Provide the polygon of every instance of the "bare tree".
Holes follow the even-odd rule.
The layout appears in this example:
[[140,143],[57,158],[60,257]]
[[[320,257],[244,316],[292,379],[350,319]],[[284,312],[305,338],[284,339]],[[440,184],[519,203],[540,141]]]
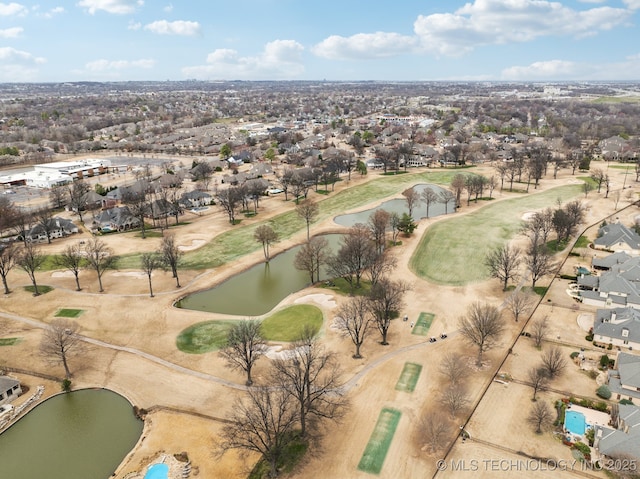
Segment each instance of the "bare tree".
[[269,264],[270,258],[270,245],[278,240],[278,235],[273,229],[270,225],[264,224],[257,227],[254,232],[254,239],[262,245],[265,262]]
[[438,195],[431,187],[426,187],[422,192],[421,197],[422,201],[426,204],[426,217],[429,218],[429,213],[431,205],[438,202]]
[[553,419],[553,412],[551,408],[544,402],[536,402],[533,406],[529,413],[527,417],[527,422],[533,426],[537,434],[541,434],[545,428],[550,425]]
[[547,384],[549,380],[549,376],[545,367],[541,366],[535,366],[530,368],[527,375],[528,380],[533,389],[533,394],[532,401],[536,401],[538,399],[536,397],[539,390],[543,389]]
[[543,365],[546,370],[549,377],[552,380],[560,376],[566,367],[567,363],[561,348],[557,346],[553,346],[544,352],[542,356],[542,361]]
[[155,252],[149,253],[143,253],[141,256],[141,267],[144,272],[148,278],[150,297],[154,297],[153,291],[152,280],[152,275],[155,270],[165,265],[159,253]]
[[533,294],[527,293],[521,290],[516,290],[506,300],[506,307],[512,314],[516,323],[521,315],[525,315],[532,311],[536,301],[537,296]]
[[48,207],[44,207],[37,210],[34,214],[36,221],[36,225],[44,232],[47,239],[47,243],[50,244],[51,242],[51,234],[55,227],[55,223],[53,220],[53,213]]
[[82,213],[86,208],[88,200],[87,194],[89,193],[90,189],[89,185],[82,180],[76,180],[68,187],[69,207],[79,215],[80,222],[83,222],[83,218]]
[[90,268],[94,270],[97,274],[99,286],[99,292],[103,292],[102,277],[105,271],[111,267],[114,263],[116,258],[112,249],[108,247],[106,243],[97,238],[92,238],[85,244],[85,256]]
[[320,280],[320,275],[321,269],[329,257],[328,242],[325,238],[320,236],[312,238],[300,248],[294,259],[294,267],[302,271],[306,271],[309,275],[311,284]]
[[597,192],[600,193],[602,184],[606,183],[607,178],[607,174],[601,169],[599,168],[595,168],[591,170],[590,178],[597,184]]
[[253,384],[251,373],[252,369],[256,362],[263,354],[265,347],[265,342],[260,333],[260,322],[256,320],[242,320],[231,328],[227,337],[227,346],[223,349],[220,352],[230,368],[244,370],[247,376],[246,384],[249,386]]
[[368,224],[374,243],[375,243],[378,254],[382,253],[385,249],[386,245],[386,232],[389,225],[391,215],[386,210],[380,209],[376,209],[369,217]]
[[398,234],[399,236],[401,223],[402,223],[400,215],[396,212],[390,213],[389,224],[392,234],[392,241],[393,245],[396,245]]
[[147,214],[149,210],[149,205],[147,191],[141,185],[140,189],[136,189],[130,188],[126,189],[122,197],[122,201],[128,208],[132,215],[139,220],[141,231],[141,236],[144,240],[146,237],[146,233],[145,214]]
[[532,283],[532,288],[535,288],[536,282],[545,276],[551,273],[555,270],[556,266],[545,245],[535,246],[531,245],[524,259],[525,264],[531,275]]
[[331,274],[335,277],[341,277],[345,279],[350,286],[352,291],[360,287],[360,282],[364,273],[375,257],[375,247],[370,237],[368,228],[362,224],[356,224],[341,238],[341,245],[336,255],[329,259],[328,264]]
[[18,255],[16,262],[17,262],[18,266],[26,272],[31,280],[34,290],[34,296],[40,296],[36,279],[36,272],[45,261],[45,256],[37,246],[31,242],[27,242],[22,248]]
[[439,368],[440,373],[443,374],[452,385],[458,384],[470,374],[470,370],[466,360],[460,354],[453,352],[446,352],[440,363]]
[[402,308],[404,295],[410,288],[409,284],[401,280],[392,280],[385,278],[381,278],[371,290],[369,297],[369,306],[373,314],[375,324],[381,335],[381,345],[388,345],[387,337],[391,322]]
[[67,246],[60,255],[55,256],[55,261],[56,265],[62,267],[71,272],[74,276],[76,284],[76,291],[80,291],[81,289],[79,281],[79,274],[81,269],[85,263],[83,249],[79,242]]
[[[443,191],[439,193],[439,202],[443,204],[445,208],[445,215],[448,214],[448,206],[450,202],[456,199],[456,197],[452,191],[448,190],[443,190]],[[455,208],[454,206],[454,210],[455,212]]]
[[178,275],[178,270],[183,253],[176,243],[174,234],[163,236],[160,248],[158,252],[162,258],[166,266],[171,269],[173,278],[176,280],[176,287],[180,288],[179,276]]
[[412,187],[402,192],[403,197],[404,196],[407,207],[410,216],[414,216],[412,214],[414,209],[418,204],[420,200],[420,194]]
[[507,244],[499,247],[486,255],[485,264],[489,270],[490,277],[499,279],[503,284],[503,291],[506,291],[509,279],[514,280],[518,277],[518,268],[521,262],[521,256],[520,249],[516,247],[512,247]]
[[461,384],[454,384],[456,385],[451,385],[441,393],[440,402],[449,412],[452,419],[454,418],[466,408],[470,402],[468,394],[465,387]]
[[387,277],[394,271],[397,265],[397,258],[389,253],[386,250],[377,255],[370,265],[367,271],[371,284],[371,288],[375,287],[382,278]]
[[360,349],[371,327],[372,319],[367,298],[363,296],[356,296],[350,298],[340,306],[336,313],[335,324],[337,328],[344,336],[348,336],[356,347],[356,351],[352,358],[358,359],[362,358]]
[[476,365],[482,366],[482,354],[492,348],[500,338],[504,330],[504,322],[497,307],[486,303],[476,302],[468,306],[467,314],[459,319],[459,326],[462,336],[471,344],[478,348],[478,355]]
[[79,327],[78,323],[64,318],[57,318],[44,331],[40,346],[40,352],[48,359],[53,362],[62,364],[65,371],[65,378],[70,380],[71,374],[68,362],[70,356],[77,355],[84,351],[83,343],[78,335]]
[[230,186],[230,187],[220,190],[216,196],[218,203],[228,216],[230,224],[235,224],[235,216],[238,205],[242,200],[241,189],[238,187]]
[[295,208],[297,215],[305,221],[307,232],[307,241],[309,241],[310,235],[310,225],[317,217],[319,213],[319,205],[314,201],[309,199],[305,199],[305,200],[297,204]]
[[61,209],[67,204],[68,200],[68,190],[65,186],[61,185],[55,185],[50,188],[49,194],[49,198],[51,205],[52,209]]
[[270,477],[277,477],[277,466],[284,456],[289,445],[296,437],[292,432],[298,420],[297,408],[289,392],[279,388],[257,387],[249,390],[247,399],[234,407],[234,412],[222,432],[223,441],[220,447],[224,450],[237,449],[259,453],[270,466]]
[[306,436],[308,419],[330,419],[337,420],[342,414],[346,405],[345,399],[340,392],[340,378],[341,372],[333,354],[324,350],[320,343],[314,338],[314,331],[305,330],[301,338],[292,344],[291,354],[285,359],[276,359],[273,363],[273,383],[288,392],[297,402],[300,425],[300,432],[302,436]]
[[548,329],[548,321],[547,317],[543,317],[535,320],[532,324],[531,332],[531,336],[533,340],[536,347],[540,348],[542,343],[546,337]]
[[0,276],[2,279],[4,290],[4,294],[9,294],[10,290],[8,286],[7,277],[9,273],[17,264],[19,257],[19,251],[13,243],[9,243],[5,245],[0,245]]
[[446,439],[454,429],[454,427],[449,419],[438,411],[434,411],[432,410],[422,416],[420,423],[420,430],[422,435],[432,454],[444,449],[446,446]]

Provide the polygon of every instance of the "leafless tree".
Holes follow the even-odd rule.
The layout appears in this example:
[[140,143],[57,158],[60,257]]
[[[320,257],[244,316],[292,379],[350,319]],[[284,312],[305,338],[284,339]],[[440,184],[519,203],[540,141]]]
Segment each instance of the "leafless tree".
[[36,220],[36,224],[45,234],[47,239],[47,243],[50,244],[51,242],[51,234],[55,227],[55,224],[53,220],[53,214],[52,210],[47,207],[39,208],[34,214]]
[[385,249],[386,245],[386,232],[389,225],[391,215],[386,210],[380,209],[376,209],[369,217],[368,224],[374,243],[375,243],[378,254],[382,253]]
[[302,271],[306,271],[310,277],[310,282],[313,283],[320,280],[320,274],[322,266],[326,263],[329,257],[328,242],[325,238],[320,236],[312,238],[300,248],[294,259],[294,267]]
[[269,224],[264,224],[259,226],[258,226],[254,232],[254,239],[262,245],[265,262],[269,264],[270,258],[270,245],[278,240],[278,235]]
[[590,178],[597,184],[597,192],[600,193],[601,189],[601,187],[605,182],[607,179],[607,174],[601,169],[599,168],[595,168],[591,170]]
[[410,216],[412,216],[413,210],[418,204],[420,200],[420,194],[412,187],[411,187],[402,192],[403,197],[404,196],[408,211]]
[[[448,206],[451,201],[455,200],[456,196],[455,197],[454,193],[449,190],[444,190],[439,193],[439,202],[443,204],[445,208],[445,215],[448,214]],[[454,209],[455,211],[455,206]]]
[[90,190],[89,184],[82,180],[77,180],[68,186],[69,207],[78,214],[81,223],[83,219],[82,212],[87,208],[88,197],[87,195]]
[[260,322],[256,320],[242,320],[231,328],[227,337],[227,346],[220,351],[221,355],[226,361],[228,366],[233,369],[240,369],[246,372],[247,377],[246,384],[249,386],[253,384],[251,376],[251,371],[257,360],[264,354],[265,342],[260,333]]
[[542,363],[547,372],[547,374],[551,380],[555,379],[561,375],[566,367],[567,362],[560,347],[556,346],[552,346],[542,354]]
[[389,224],[392,234],[392,244],[396,246],[397,238],[400,232],[401,221],[401,217],[396,212],[390,213]]
[[533,321],[531,331],[531,336],[534,342],[534,345],[538,348],[540,348],[542,343],[546,337],[548,329],[548,321],[547,317],[542,317],[544,318],[539,318]]
[[361,278],[375,257],[375,247],[370,237],[368,228],[362,224],[356,224],[341,238],[341,245],[336,255],[330,258],[328,262],[328,266],[331,273],[334,277],[344,278],[350,286],[352,291],[360,287]]
[[68,190],[65,186],[61,185],[52,186],[49,192],[49,198],[51,205],[52,209],[62,209],[68,202]]
[[391,322],[402,308],[404,295],[410,288],[409,284],[401,280],[391,280],[387,278],[381,278],[371,290],[369,297],[369,306],[373,314],[375,326],[376,326],[381,335],[381,345],[388,345],[387,337]]
[[285,195],[285,201],[289,200],[288,199],[288,194],[294,180],[294,170],[291,166],[286,166],[278,176],[277,174],[278,183],[280,187],[283,191]]
[[138,219],[140,223],[141,232],[141,236],[144,240],[146,237],[146,232],[145,215],[149,210],[149,205],[147,191],[142,188],[135,190],[129,187],[122,196],[122,201],[128,208],[132,215]]
[[18,216],[21,210],[5,195],[0,195],[0,233],[9,228],[14,227]]
[[544,245],[535,246],[531,245],[525,256],[524,261],[527,268],[531,275],[532,283],[532,288],[534,288],[538,280],[554,271],[556,266],[546,246]]
[[[456,203],[456,207],[460,207],[461,203],[461,195],[466,187],[466,182],[465,175],[459,173],[453,176],[451,181],[452,197],[451,199],[455,198]],[[442,196],[442,193],[439,194]]]
[[448,409],[452,419],[454,418],[466,408],[470,402],[468,394],[465,387],[461,384],[454,384],[456,385],[451,385],[441,393],[440,402],[444,407]]
[[300,339],[292,344],[291,354],[285,359],[276,359],[273,363],[273,378],[272,383],[288,392],[295,400],[298,406],[301,436],[305,436],[307,432],[307,423],[310,418],[319,420],[326,419],[336,420],[342,416],[346,405],[346,400],[340,392],[340,378],[341,372],[333,354],[326,351],[314,336],[315,331],[305,330]]
[[306,225],[307,231],[307,242],[310,237],[310,226],[312,222],[316,219],[319,213],[319,205],[314,201],[309,199],[305,199],[305,200],[297,204],[295,209],[298,216],[304,220]]
[[220,190],[216,196],[219,205],[226,213],[228,215],[229,221],[232,225],[235,224],[235,216],[238,205],[243,199],[240,188],[238,187],[231,186]]
[[553,419],[553,412],[551,408],[544,402],[536,402],[533,406],[529,413],[527,417],[527,422],[533,426],[537,434],[541,434],[551,423]]
[[454,352],[446,352],[440,363],[439,368],[440,373],[443,374],[452,385],[457,385],[470,374],[470,369],[464,357]]
[[57,318],[44,331],[40,346],[40,351],[44,357],[53,362],[62,364],[65,371],[65,378],[70,380],[71,374],[68,362],[70,356],[77,355],[84,351],[83,343],[78,335],[79,327],[78,323],[69,320],[65,318]]
[[356,347],[356,351],[352,358],[358,359],[362,358],[360,349],[371,327],[372,322],[372,318],[367,298],[363,296],[356,296],[350,298],[340,306],[336,313],[335,324],[337,328],[344,336],[348,336]]
[[549,376],[547,371],[545,367],[541,366],[535,366],[530,368],[527,375],[528,382],[529,382],[533,389],[533,394],[532,401],[536,401],[538,391],[544,388],[547,384],[549,380]]
[[108,247],[106,243],[97,238],[93,238],[88,240],[85,246],[85,256],[90,268],[94,270],[97,274],[99,286],[99,292],[103,292],[102,277],[105,271],[111,267],[114,263],[116,258],[112,249]]
[[487,254],[485,260],[485,264],[489,271],[491,277],[499,279],[503,284],[503,291],[506,291],[509,279],[514,280],[518,278],[518,268],[521,262],[521,254],[520,249],[516,247],[512,247],[507,244],[499,247]]
[[57,266],[62,267],[71,272],[74,276],[76,284],[76,291],[80,291],[81,289],[79,281],[79,273],[86,261],[84,259],[84,252],[80,243],[76,243],[67,246],[63,251],[63,252],[55,257],[55,262]]
[[165,265],[159,253],[155,252],[150,253],[143,253],[141,256],[141,267],[144,272],[148,278],[150,297],[154,297],[153,291],[152,280],[152,275],[155,270],[160,268]]
[[446,440],[455,428],[447,416],[438,411],[432,410],[422,416],[420,423],[420,430],[422,435],[432,454],[444,449],[446,445]]
[[438,202],[438,195],[431,187],[426,187],[422,192],[421,196],[421,200],[426,204],[426,217],[429,218],[430,206]]
[[19,267],[25,271],[31,280],[34,290],[34,296],[40,296],[36,279],[36,271],[41,267],[45,260],[45,256],[37,246],[31,242],[27,242],[22,248],[19,253],[16,261]]
[[178,275],[178,270],[183,253],[176,243],[174,234],[166,235],[162,238],[161,245],[158,252],[162,258],[165,265],[171,269],[173,278],[176,280],[176,287],[180,288],[179,276]]
[[7,277],[9,273],[17,264],[19,257],[19,250],[12,242],[5,245],[0,245],[0,276],[2,279],[4,290],[4,294],[9,294],[10,290],[8,286]]
[[26,246],[28,242],[27,238],[27,234],[36,220],[32,212],[25,209],[16,209],[10,219],[10,224],[12,229],[23,243]]
[[223,441],[220,446],[224,450],[236,449],[255,452],[261,455],[270,466],[270,477],[277,477],[277,466],[284,456],[289,445],[296,437],[292,432],[298,420],[298,412],[292,396],[286,391],[280,388],[257,387],[249,389],[247,399],[234,407],[234,411],[229,421],[222,431],[222,437]]
[[370,265],[367,271],[371,284],[372,289],[377,285],[381,278],[389,277],[395,269],[397,265],[397,258],[389,253],[386,250],[377,255]]
[[516,290],[506,300],[506,306],[513,316],[515,321],[518,322],[518,320],[521,315],[525,315],[532,311],[536,301],[537,296],[533,294],[525,292],[521,290]]
[[482,354],[492,348],[500,338],[504,330],[504,322],[497,307],[487,303],[475,302],[468,307],[466,315],[459,319],[459,326],[462,336],[471,344],[478,348],[478,355],[476,365],[482,366]]

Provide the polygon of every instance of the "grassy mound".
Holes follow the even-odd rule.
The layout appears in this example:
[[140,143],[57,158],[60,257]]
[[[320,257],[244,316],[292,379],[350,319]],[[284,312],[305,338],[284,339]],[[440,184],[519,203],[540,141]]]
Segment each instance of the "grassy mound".
[[262,323],[261,331],[263,336],[266,340],[291,342],[299,339],[305,328],[310,327],[317,334],[323,322],[323,316],[322,311],[317,307],[312,305],[302,304],[287,307],[277,312],[265,319]]

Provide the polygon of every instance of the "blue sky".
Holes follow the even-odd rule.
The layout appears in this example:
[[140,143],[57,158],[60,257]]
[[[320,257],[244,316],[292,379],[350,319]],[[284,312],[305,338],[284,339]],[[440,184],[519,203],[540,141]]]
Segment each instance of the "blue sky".
[[47,5],[22,1],[0,1],[0,82],[116,81],[131,80],[357,80],[408,81],[471,80],[504,81],[640,80],[640,0],[469,0],[398,0],[394,2],[351,0],[312,2],[305,0],[246,0],[242,1],[162,0],[47,0]]

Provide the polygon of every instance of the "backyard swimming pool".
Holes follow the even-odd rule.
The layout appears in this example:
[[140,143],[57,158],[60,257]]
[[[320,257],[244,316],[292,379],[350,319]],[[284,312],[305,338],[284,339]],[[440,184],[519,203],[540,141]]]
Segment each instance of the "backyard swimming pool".
[[168,479],[168,474],[169,468],[167,464],[159,463],[160,464],[155,464],[149,467],[146,474],[145,473],[144,479]]
[[581,436],[584,435],[586,428],[586,420],[584,414],[576,411],[568,410],[565,413],[565,421],[564,426],[566,430],[573,434]]

